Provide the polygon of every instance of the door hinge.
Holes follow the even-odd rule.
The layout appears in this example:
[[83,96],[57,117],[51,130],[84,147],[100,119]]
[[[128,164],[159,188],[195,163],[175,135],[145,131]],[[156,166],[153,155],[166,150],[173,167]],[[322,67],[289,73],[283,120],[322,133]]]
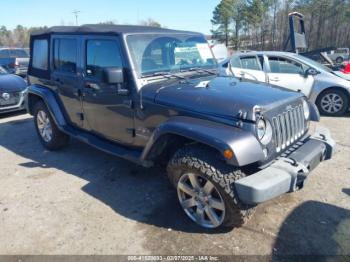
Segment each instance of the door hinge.
[[82,113],[77,113],[78,116],[81,121],[84,121],[84,114]]
[[132,128],[128,128],[127,131],[128,133],[132,134],[132,137],[135,137],[136,135],[136,130]]

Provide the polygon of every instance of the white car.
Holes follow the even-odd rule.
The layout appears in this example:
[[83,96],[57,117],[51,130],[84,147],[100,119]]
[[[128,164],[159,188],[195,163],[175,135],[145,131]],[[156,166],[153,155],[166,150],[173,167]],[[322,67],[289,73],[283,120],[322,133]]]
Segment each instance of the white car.
[[350,93],[350,81],[348,81],[338,74],[327,67],[310,59],[294,53],[282,52],[263,52],[258,52],[240,53],[233,55],[228,61],[220,63],[220,74],[225,75],[232,75],[236,77],[258,81],[280,86],[290,90],[302,92],[313,102],[317,105],[322,114],[335,116],[344,114],[349,109]]
[[330,59],[338,64],[340,64],[349,59],[349,54],[350,56],[349,49],[350,48],[338,48],[338,49],[327,52],[327,55]]

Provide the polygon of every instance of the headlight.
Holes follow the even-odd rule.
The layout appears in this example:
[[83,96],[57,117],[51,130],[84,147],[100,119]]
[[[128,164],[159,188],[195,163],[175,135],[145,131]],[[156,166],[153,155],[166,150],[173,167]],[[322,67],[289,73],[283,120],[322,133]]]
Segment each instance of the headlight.
[[308,102],[305,100],[303,100],[303,106],[304,116],[306,120],[308,120],[310,116],[310,110]]
[[271,142],[272,136],[272,127],[269,121],[265,121],[264,119],[259,119],[256,124],[256,130],[258,138],[262,144],[266,145]]
[[259,121],[258,119],[257,126],[257,133],[259,140],[262,140],[266,133],[266,124],[264,120],[260,119]]

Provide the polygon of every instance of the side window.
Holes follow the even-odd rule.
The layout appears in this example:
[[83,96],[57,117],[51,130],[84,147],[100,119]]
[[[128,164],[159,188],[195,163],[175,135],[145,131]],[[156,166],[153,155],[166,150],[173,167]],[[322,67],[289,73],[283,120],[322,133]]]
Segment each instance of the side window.
[[9,57],[9,53],[8,50],[4,49],[5,50],[0,50],[0,58],[8,58]]
[[269,57],[269,61],[271,73],[275,73],[294,74],[302,74],[304,73],[303,66],[299,63],[285,58],[279,57]]
[[241,62],[239,56],[235,56],[231,59],[231,63],[232,67],[239,68],[243,67],[241,66]]
[[77,43],[76,39],[65,39],[61,38],[63,39],[54,39],[54,53],[53,57],[54,69],[63,72],[76,73],[77,67]]
[[35,68],[41,70],[47,70],[48,68],[48,40],[41,40],[37,39],[39,40],[34,40],[33,47],[32,64],[33,68]]
[[86,74],[91,77],[96,77],[94,78],[102,79],[102,72],[104,68],[113,67],[123,67],[121,52],[118,42],[111,40],[88,40],[86,44]]
[[241,57],[241,61],[242,67],[243,69],[256,70],[261,70],[261,68],[258,61],[257,57],[253,56],[249,57]]

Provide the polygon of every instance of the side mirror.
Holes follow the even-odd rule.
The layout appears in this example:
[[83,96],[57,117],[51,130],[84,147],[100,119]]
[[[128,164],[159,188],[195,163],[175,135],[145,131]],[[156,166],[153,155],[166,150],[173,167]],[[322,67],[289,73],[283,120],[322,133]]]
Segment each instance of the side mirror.
[[125,83],[124,74],[124,68],[121,68],[111,67],[109,68],[105,68],[103,71],[103,76],[104,82],[110,85],[116,85],[117,87],[117,94],[120,95],[125,96],[129,94],[129,89],[125,88],[123,84]]
[[104,68],[103,71],[103,78],[105,83],[113,85],[118,84],[123,84],[124,82],[124,69],[122,68],[111,67],[109,68]]
[[315,69],[313,68],[308,68],[305,72],[305,77],[310,76],[315,76],[316,75],[320,73]]

